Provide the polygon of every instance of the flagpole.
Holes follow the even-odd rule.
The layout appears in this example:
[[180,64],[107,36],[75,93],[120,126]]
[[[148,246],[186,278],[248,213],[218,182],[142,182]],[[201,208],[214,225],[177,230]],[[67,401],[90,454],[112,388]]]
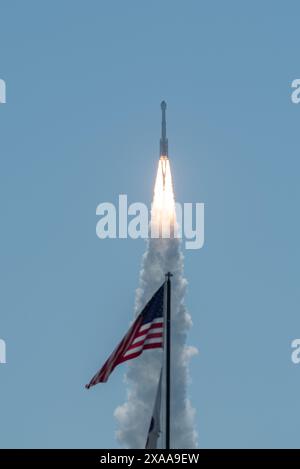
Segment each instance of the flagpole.
[[166,449],[170,449],[170,419],[171,415],[170,410],[171,384],[171,281],[170,279],[172,275],[169,271],[166,275],[166,287],[167,285],[166,306],[166,363],[165,361],[166,369],[166,417],[165,440],[165,445]]

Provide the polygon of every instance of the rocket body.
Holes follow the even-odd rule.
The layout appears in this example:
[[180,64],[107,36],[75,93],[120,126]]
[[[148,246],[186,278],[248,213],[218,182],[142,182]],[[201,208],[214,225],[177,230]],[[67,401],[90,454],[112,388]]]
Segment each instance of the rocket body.
[[160,165],[162,173],[163,185],[163,190],[165,190],[165,185],[166,175],[168,160],[168,140],[166,134],[166,111],[167,105],[165,101],[162,101],[161,104],[162,117],[161,126],[160,150]]
[[165,156],[163,157],[168,157],[168,140],[166,136],[166,110],[167,106],[165,101],[162,101],[161,104],[162,115],[161,130],[160,149],[160,157]]

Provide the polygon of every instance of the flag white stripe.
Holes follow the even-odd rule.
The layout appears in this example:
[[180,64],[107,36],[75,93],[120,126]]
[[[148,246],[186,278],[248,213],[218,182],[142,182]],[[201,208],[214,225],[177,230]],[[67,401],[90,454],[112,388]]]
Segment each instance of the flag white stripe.
[[139,330],[141,332],[148,329],[154,324],[159,323],[163,323],[163,319],[161,317],[159,318],[155,318],[153,321],[142,325]]
[[129,355],[135,354],[136,353],[143,349],[144,346],[150,344],[159,343],[163,343],[163,338],[161,337],[157,338],[153,338],[145,340],[145,342],[141,345],[132,349],[128,350],[124,355],[124,357],[127,357]]
[[154,328],[153,330],[149,331],[147,331],[147,333],[136,338],[132,343],[132,345],[133,345],[138,342],[145,340],[147,336],[151,334],[152,333],[161,333],[163,332],[163,328],[161,327],[159,328]]

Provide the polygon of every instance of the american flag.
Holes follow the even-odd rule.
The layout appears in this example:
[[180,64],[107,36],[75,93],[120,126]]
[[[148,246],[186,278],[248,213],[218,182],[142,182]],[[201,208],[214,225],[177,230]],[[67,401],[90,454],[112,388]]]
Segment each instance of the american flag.
[[163,348],[163,321],[164,283],[157,291],[146,305],[143,310],[138,316],[120,343],[101,368],[86,386],[87,389],[101,382],[106,382],[114,369],[118,364],[137,357],[146,349]]

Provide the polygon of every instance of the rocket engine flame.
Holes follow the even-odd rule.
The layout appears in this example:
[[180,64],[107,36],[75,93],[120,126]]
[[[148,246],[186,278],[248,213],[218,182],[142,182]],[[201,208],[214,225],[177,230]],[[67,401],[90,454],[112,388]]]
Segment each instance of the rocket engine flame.
[[173,237],[177,226],[176,222],[175,201],[169,158],[162,155],[159,160],[157,174],[154,189],[154,194],[151,212],[151,225],[150,223],[152,237],[159,238],[168,238]]

